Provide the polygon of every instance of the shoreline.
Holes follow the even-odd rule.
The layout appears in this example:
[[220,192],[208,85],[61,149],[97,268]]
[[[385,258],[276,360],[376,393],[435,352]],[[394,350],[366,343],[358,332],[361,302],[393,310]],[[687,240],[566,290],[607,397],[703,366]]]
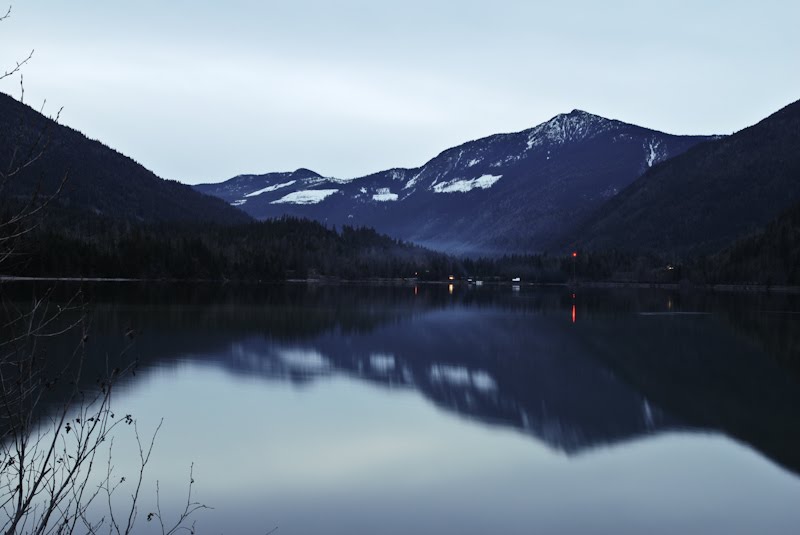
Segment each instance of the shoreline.
[[[179,279],[158,279],[111,277],[40,277],[6,276],[0,275],[0,283],[13,282],[41,282],[138,283],[161,283],[264,284],[332,284],[351,285],[355,284],[400,285],[414,285],[418,284],[437,285],[477,286],[464,280],[446,281],[431,281],[399,278],[393,279],[360,279],[354,280],[327,278],[273,280],[257,280]],[[592,281],[553,283],[497,281],[484,281],[481,287],[551,287],[605,289],[653,289],[679,291],[707,291],[711,292],[800,294],[800,286],[769,285],[759,284],[705,284],[701,285],[674,283],[620,281]]]

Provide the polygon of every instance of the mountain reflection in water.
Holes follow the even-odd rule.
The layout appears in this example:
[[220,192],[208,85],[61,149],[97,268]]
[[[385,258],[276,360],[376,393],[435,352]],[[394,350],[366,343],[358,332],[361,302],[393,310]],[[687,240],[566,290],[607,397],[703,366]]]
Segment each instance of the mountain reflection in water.
[[[396,287],[276,286],[237,288],[172,286],[148,287],[95,285],[84,288],[93,304],[89,365],[105,366],[106,355],[119,355],[127,343],[122,334],[132,328],[140,333],[126,357],[136,356],[140,364],[137,379],[149,369],[187,361],[212,365],[232,373],[301,385],[333,376],[344,376],[388,388],[414,390],[438,406],[473,421],[512,428],[570,456],[601,445],[612,445],[668,430],[692,430],[722,433],[748,444],[789,471],[800,472],[800,385],[797,372],[800,316],[782,313],[799,310],[794,297],[686,295],[655,291],[617,292],[587,291],[573,295],[558,289],[521,291],[442,286]],[[772,310],[771,321],[765,321],[762,310]]]

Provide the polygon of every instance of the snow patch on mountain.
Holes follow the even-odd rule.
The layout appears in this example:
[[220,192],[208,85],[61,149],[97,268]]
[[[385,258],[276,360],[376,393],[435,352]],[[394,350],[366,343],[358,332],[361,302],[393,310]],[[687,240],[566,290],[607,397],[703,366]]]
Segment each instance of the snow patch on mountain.
[[488,189],[500,179],[503,175],[483,175],[479,177],[471,180],[457,179],[447,182],[440,183],[433,185],[433,190],[437,193],[467,192],[477,188],[484,189]]
[[416,174],[405,184],[404,189],[407,189],[413,187],[419,180],[422,173],[422,171],[421,171]]
[[[330,179],[322,177],[313,177],[309,178],[303,179],[302,185],[306,187],[312,187],[316,186],[330,182],[336,182],[336,179]],[[345,183],[351,180],[345,180],[340,183]]]
[[492,163],[488,166],[497,168],[506,166],[520,160],[522,157],[522,155],[516,155],[512,154],[507,156],[501,160]]
[[549,143],[554,144],[562,144],[590,138],[612,128],[615,122],[580,110],[574,110],[568,114],[561,114],[529,131],[527,143],[527,150]]
[[271,202],[270,204],[297,204],[302,205],[315,204],[319,203],[328,197],[338,192],[338,189],[324,189],[322,190],[306,190],[293,192],[277,200]]
[[230,205],[236,207],[236,206],[240,206],[246,203],[248,201],[245,199],[238,199],[240,200],[236,200],[230,203]]
[[316,183],[325,182],[325,181],[332,182],[338,184],[347,184],[357,179],[356,177],[352,178],[339,178],[329,177],[327,178],[322,178],[322,180],[318,180],[314,182]]
[[275,191],[279,189],[293,185],[297,180],[291,180],[291,181],[266,187],[256,191],[250,193],[245,195],[246,198],[257,196],[268,192]]
[[663,148],[661,141],[651,138],[645,147],[646,157],[646,163],[648,168],[661,161],[666,158],[666,152]]
[[398,194],[392,193],[389,188],[379,188],[376,193],[372,195],[372,200],[382,202],[391,201],[398,201]]

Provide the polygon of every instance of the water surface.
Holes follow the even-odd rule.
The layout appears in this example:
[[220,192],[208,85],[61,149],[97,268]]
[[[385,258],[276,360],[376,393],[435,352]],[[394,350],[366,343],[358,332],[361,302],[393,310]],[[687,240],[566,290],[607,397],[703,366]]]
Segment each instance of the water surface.
[[[107,360],[138,359],[137,375],[128,377],[117,393],[114,406],[135,416],[145,432],[164,420],[149,473],[160,481],[164,505],[174,506],[183,499],[190,463],[194,463],[197,498],[215,509],[196,516],[200,533],[263,533],[278,525],[280,533],[507,533],[795,533],[800,521],[800,418],[800,306],[792,296],[686,294],[658,291],[571,291],[560,289],[421,286],[144,286],[120,284],[84,286],[93,325],[87,360],[99,370]],[[127,470],[132,446],[120,436],[117,470]],[[132,345],[125,333],[136,332]]]

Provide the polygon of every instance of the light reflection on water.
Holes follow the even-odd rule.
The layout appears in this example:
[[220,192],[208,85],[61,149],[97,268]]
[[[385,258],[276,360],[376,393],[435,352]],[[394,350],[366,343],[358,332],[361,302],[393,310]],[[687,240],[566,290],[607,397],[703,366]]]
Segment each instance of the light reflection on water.
[[[156,374],[155,380],[123,401],[149,413],[161,413],[167,418],[152,468],[165,486],[182,491],[188,462],[195,461],[198,498],[216,508],[200,517],[203,531],[256,532],[274,524],[289,532],[376,533],[488,533],[498,529],[504,533],[675,533],[677,528],[690,533],[752,533],[758,526],[770,533],[791,533],[797,519],[795,500],[800,487],[795,479],[748,448],[717,434],[668,433],[569,456],[508,428],[485,428],[436,410],[412,391],[388,390],[339,378],[298,388],[282,382],[265,387],[253,378],[231,377],[223,381],[217,368],[189,365],[177,376]],[[192,412],[205,415],[202,419],[186,417],[186,408],[175,403],[175,397],[192,400]]]
[[[166,418],[151,468],[172,501],[181,501],[189,463],[194,462],[198,499],[216,508],[198,518],[201,532],[262,533],[279,524],[281,533],[753,533],[792,533],[800,518],[795,499],[800,495],[800,426],[796,415],[800,394],[792,355],[798,316],[777,315],[767,324],[755,312],[767,304],[649,293],[623,296],[613,292],[587,295],[529,289],[450,292],[447,286],[409,289],[289,289],[285,295],[228,296],[185,305],[165,297],[141,304],[124,299],[97,305],[94,322],[97,355],[115,351],[117,333],[131,325],[142,331],[134,349],[141,365],[115,402],[147,424]],[[769,306],[795,307],[792,300]]]

